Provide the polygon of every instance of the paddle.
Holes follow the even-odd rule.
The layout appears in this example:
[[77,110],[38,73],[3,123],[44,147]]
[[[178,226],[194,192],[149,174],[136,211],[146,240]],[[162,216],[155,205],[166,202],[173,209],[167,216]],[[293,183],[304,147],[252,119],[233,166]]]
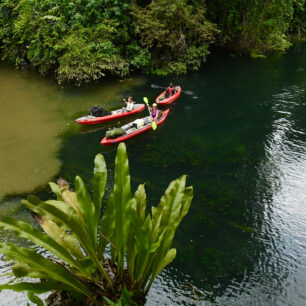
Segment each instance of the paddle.
[[[148,99],[147,97],[144,97],[143,100],[147,106],[150,116],[151,116],[151,112],[149,108],[149,104]],[[157,126],[155,121],[152,121],[152,129],[155,130],[156,130]]]
[[[151,83],[151,88],[164,89],[166,88],[164,87],[162,87],[158,85],[152,84]],[[192,95],[195,93],[191,91],[184,91],[182,90],[180,91],[188,95]]]

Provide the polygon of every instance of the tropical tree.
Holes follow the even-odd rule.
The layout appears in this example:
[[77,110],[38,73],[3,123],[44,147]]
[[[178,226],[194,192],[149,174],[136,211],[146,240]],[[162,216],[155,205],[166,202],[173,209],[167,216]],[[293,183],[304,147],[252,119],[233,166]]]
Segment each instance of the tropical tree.
[[66,299],[66,303],[100,305],[114,302],[125,304],[144,304],[146,296],[156,276],[176,257],[176,250],[171,247],[176,229],[189,210],[193,195],[193,187],[186,187],[186,175],[171,182],[157,207],[152,207],[151,214],[146,212],[146,195],[144,185],[140,185],[132,197],[128,162],[125,144],[119,144],[116,158],[113,190],[107,201],[102,220],[101,213],[107,178],[107,170],[103,155],[97,154],[95,162],[91,195],[86,188],[83,181],[78,175],[75,179],[75,192],[71,189],[68,183],[62,179],[58,179],[58,184],[50,183],[51,190],[56,194],[57,200],[43,201],[32,195],[22,202],[31,212],[43,231],[29,224],[10,217],[0,221],[0,226],[5,229],[14,231],[20,236],[33,242],[35,247],[26,248],[9,243],[0,243],[0,252],[6,255],[13,263],[11,274],[14,278],[9,283],[0,285],[0,290],[7,289],[18,291],[27,291],[30,301],[43,304],[35,294],[54,291],[47,300],[47,305],[52,305],[55,298]]
[[208,19],[217,23],[221,32],[219,44],[223,45],[225,44],[232,49],[239,53],[248,53],[254,57],[264,57],[264,55],[276,52],[284,52],[290,47],[289,36],[290,32],[295,33],[301,36],[305,33],[305,0],[264,0],[260,1],[254,0],[244,1],[246,0],[221,0],[217,1],[213,0],[206,0],[207,4]]
[[187,0],[152,0],[149,4],[143,7],[134,3],[132,10],[132,14],[135,20],[135,32],[139,35],[139,39],[141,46],[148,49],[152,54],[152,67],[151,72],[159,74],[166,74],[171,73],[180,74],[185,73],[189,70],[198,70],[203,62],[205,62],[206,57],[209,53],[208,48],[210,44],[214,42],[215,36],[218,32],[215,25],[207,20],[205,16],[206,12],[205,0],[195,1],[191,2]]

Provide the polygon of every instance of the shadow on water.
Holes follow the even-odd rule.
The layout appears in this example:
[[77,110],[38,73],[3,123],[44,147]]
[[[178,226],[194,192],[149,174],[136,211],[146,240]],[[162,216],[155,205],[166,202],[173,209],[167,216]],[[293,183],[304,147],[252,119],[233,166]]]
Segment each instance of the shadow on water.
[[[160,275],[154,284],[148,298],[148,305],[194,304],[241,305],[267,304],[288,305],[305,305],[306,297],[304,291],[305,283],[306,241],[305,237],[306,221],[304,205],[306,190],[306,151],[305,94],[306,74],[304,44],[291,49],[285,56],[275,56],[265,60],[211,56],[202,71],[183,77],[176,77],[173,81],[182,85],[183,89],[193,91],[198,99],[182,94],[178,102],[170,107],[169,118],[155,131],[150,131],[127,142],[133,189],[140,183],[145,182],[150,205],[156,205],[169,182],[184,173],[189,174],[188,183],[194,186],[195,197],[190,211],[179,230],[174,243],[178,253],[176,260]],[[72,183],[76,173],[80,175],[90,184],[94,156],[99,152],[103,153],[109,166],[108,193],[111,188],[116,147],[101,147],[100,141],[104,135],[106,126],[101,129],[83,128],[64,137],[57,155],[62,164],[58,174]],[[142,96],[148,96],[152,102],[160,91],[150,88],[151,83],[165,86],[171,79],[151,77],[145,85],[137,87],[136,100],[140,100]],[[50,196],[45,193],[39,193],[43,197]]]

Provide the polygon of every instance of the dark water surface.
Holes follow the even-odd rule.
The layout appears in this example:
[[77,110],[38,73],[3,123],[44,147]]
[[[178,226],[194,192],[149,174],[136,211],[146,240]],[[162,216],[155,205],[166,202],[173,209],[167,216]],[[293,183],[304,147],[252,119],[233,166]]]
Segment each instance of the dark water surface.
[[[198,305],[306,305],[306,209],[306,64],[305,60],[306,44],[294,46],[286,55],[266,59],[232,58],[220,55],[211,56],[203,71],[172,79],[184,89],[196,92],[193,96],[182,94],[177,103],[171,105],[168,119],[154,131],[139,136],[127,142],[133,188],[145,181],[150,204],[157,205],[160,197],[170,181],[183,174],[189,174],[188,183],[194,186],[195,195],[190,212],[184,220],[176,236],[175,243],[178,254],[175,260],[156,280],[148,297],[147,305],[169,305],[173,304]],[[61,137],[61,145],[57,156],[62,166],[56,175],[71,181],[77,173],[90,183],[94,156],[101,151],[112,171],[117,147],[101,147],[99,143],[105,132],[104,125],[94,127],[82,128]],[[150,84],[166,85],[170,80],[147,76],[145,83],[129,88],[138,102],[145,94],[151,101],[159,94],[158,90],[150,88]],[[0,215],[11,214],[23,219],[29,219],[28,212],[17,207],[18,198],[11,196],[0,207]],[[25,295],[5,291],[0,294],[0,305],[26,305]],[[42,197],[50,196],[46,188],[37,193]],[[16,239],[2,232],[0,240]],[[7,271],[7,263],[0,263],[0,271]],[[77,92],[72,89],[66,92],[70,99]],[[89,87],[88,98],[94,97]],[[127,88],[121,88],[118,93],[125,93]],[[79,113],[76,108],[73,114]]]

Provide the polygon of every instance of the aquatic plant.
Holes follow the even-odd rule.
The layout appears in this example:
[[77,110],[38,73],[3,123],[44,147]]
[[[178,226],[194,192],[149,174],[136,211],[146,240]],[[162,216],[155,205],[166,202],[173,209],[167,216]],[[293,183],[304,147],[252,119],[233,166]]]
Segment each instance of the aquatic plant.
[[[152,207],[151,214],[146,212],[146,195],[144,185],[140,185],[132,197],[131,191],[129,167],[125,144],[119,144],[116,158],[113,189],[101,219],[101,212],[107,177],[107,169],[103,156],[99,153],[95,159],[92,188],[93,192],[91,197],[80,176],[75,177],[75,192],[71,189],[68,183],[62,179],[58,179],[58,184],[50,183],[51,190],[57,195],[57,200],[42,201],[33,195],[22,201],[29,210],[44,232],[27,223],[9,217],[0,221],[0,226],[5,229],[14,231],[20,236],[33,242],[39,249],[21,247],[10,243],[0,243],[0,253],[4,254],[13,262],[12,271],[13,280],[6,284],[0,285],[0,290],[7,289],[18,291],[27,291],[30,300],[39,304],[42,303],[35,294],[54,291],[47,300],[47,305],[53,305],[56,299],[73,301],[74,305],[87,303],[91,305],[116,302],[126,304],[144,304],[146,296],[156,276],[176,257],[176,250],[171,247],[176,229],[189,210],[193,195],[193,187],[186,187],[186,175],[171,182],[157,207]],[[29,281],[29,278],[40,280]]]

